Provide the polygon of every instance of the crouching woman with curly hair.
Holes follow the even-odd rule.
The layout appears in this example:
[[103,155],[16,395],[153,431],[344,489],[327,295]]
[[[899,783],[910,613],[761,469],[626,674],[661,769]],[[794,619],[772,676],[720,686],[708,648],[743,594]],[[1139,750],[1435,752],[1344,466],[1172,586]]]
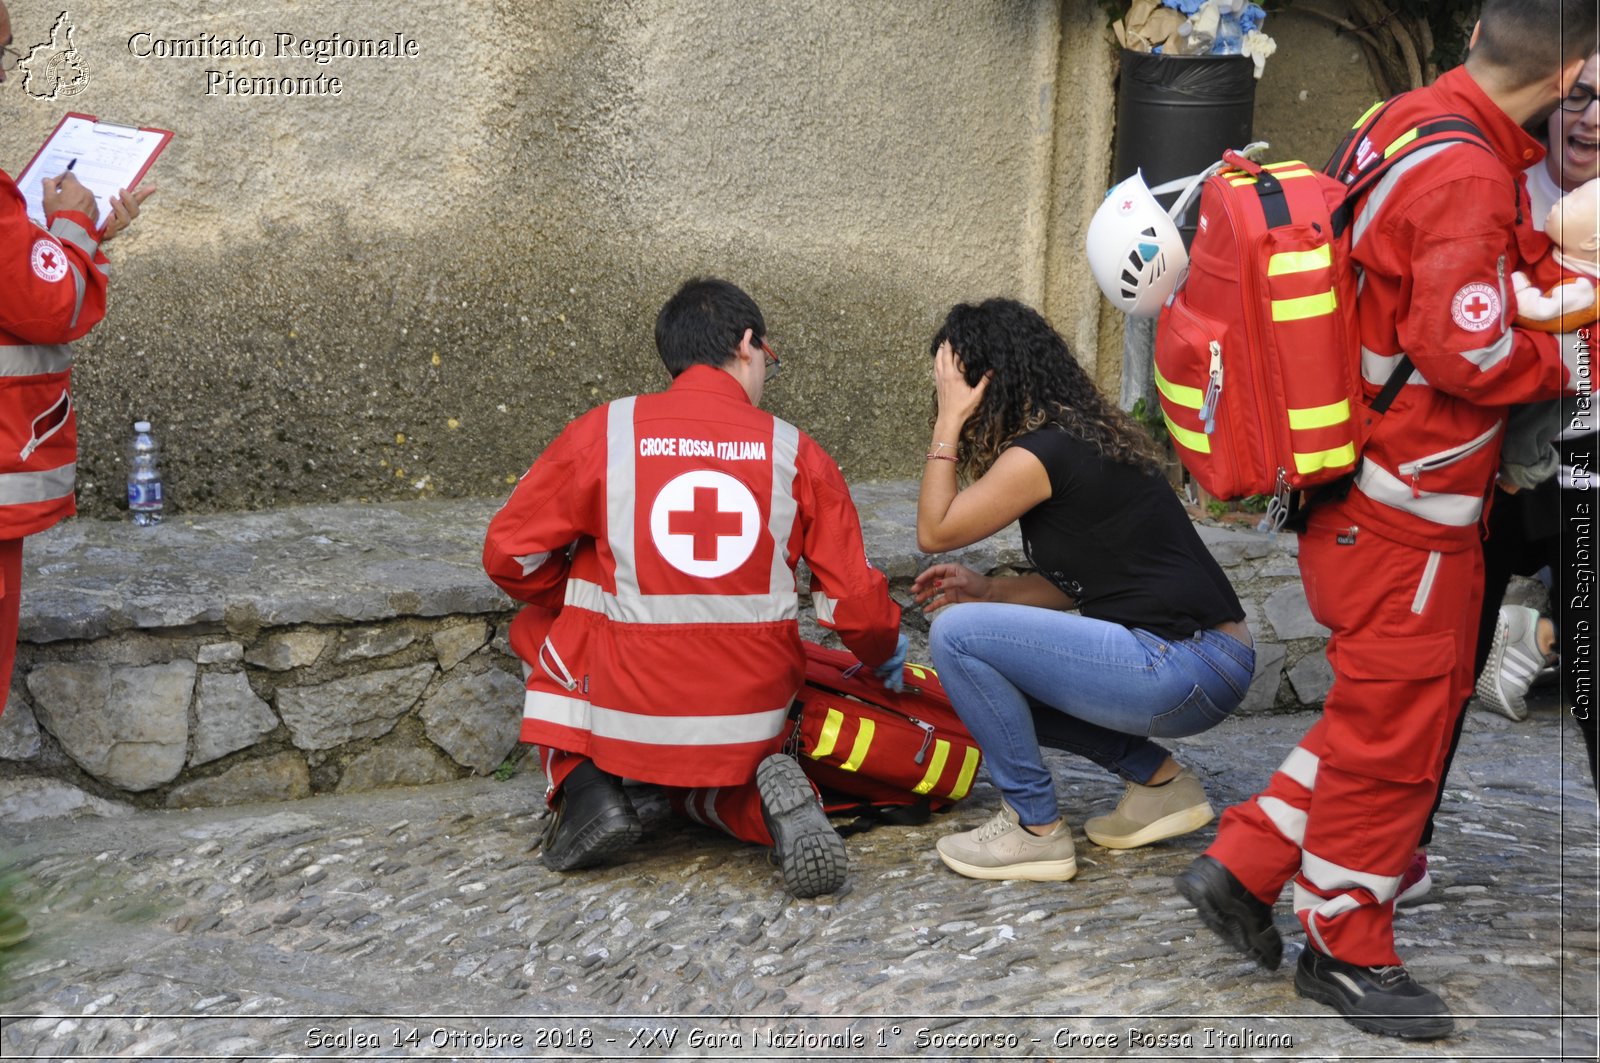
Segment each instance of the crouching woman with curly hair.
[[1100,395],[1063,340],[1038,313],[1011,300],[954,306],[931,343],[936,396],[933,436],[921,483],[917,527],[920,549],[939,553],[979,542],[1017,519],[1032,572],[995,578],[956,564],[935,564],[916,577],[913,596],[934,617],[929,642],[939,678],[980,747],[1004,804],[994,819],[975,830],[939,839],[938,854],[953,871],[981,879],[1065,880],[1077,873],[1070,826],[1059,813],[1052,774],[1043,762],[1039,743],[1081,754],[1125,779],[1126,791],[1115,811],[1086,821],[1085,834],[1102,847],[1132,848],[1193,831],[1215,817],[1199,781],[1151,738],[1182,737],[1214,727],[1235,709],[1251,684],[1255,654],[1240,602],[1160,470],[1155,444],[1136,423]]

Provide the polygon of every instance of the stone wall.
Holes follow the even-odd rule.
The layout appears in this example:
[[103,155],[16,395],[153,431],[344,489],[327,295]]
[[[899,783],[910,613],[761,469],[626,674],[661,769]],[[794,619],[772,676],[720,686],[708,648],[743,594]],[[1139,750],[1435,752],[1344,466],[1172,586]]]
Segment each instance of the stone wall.
[[[27,541],[21,646],[8,708],[0,719],[0,817],[9,801],[38,800],[37,781],[65,782],[81,803],[106,800],[155,807],[229,804],[432,782],[493,771],[523,750],[517,743],[522,683],[504,634],[514,605],[483,577],[478,558],[491,503],[430,501],[401,504],[291,508],[269,513],[199,517],[148,529],[108,522],[73,521]],[[1241,712],[1267,712],[1319,704],[1329,683],[1321,630],[1309,617],[1293,557],[1293,539],[1203,526],[1199,531],[1245,601],[1258,649],[1257,678]],[[889,576],[895,597],[909,605],[909,580],[932,559],[914,550],[915,484],[901,481],[855,486],[870,555]],[[1023,561],[1015,531],[949,556],[982,571],[1002,571]],[[912,659],[926,661],[926,618],[907,607],[904,624],[913,637]],[[807,609],[801,625],[807,637],[827,640]]]
[[[134,227],[110,247],[115,266],[108,319],[79,345],[80,505],[91,516],[114,515],[123,496],[123,449],[131,420],[149,417],[165,444],[168,497],[187,513],[350,500],[498,495],[566,421],[597,402],[661,385],[650,329],[659,304],[686,275],[707,271],[738,279],[763,305],[785,372],[767,398],[775,412],[812,432],[855,480],[916,474],[928,406],[926,340],[951,302],[1002,293],[1040,304],[1103,383],[1116,383],[1122,320],[1104,306],[1084,264],[1082,234],[1107,185],[1114,116],[1115,50],[1098,0],[845,1],[577,0],[303,2],[299,0],[74,0],[71,37],[87,79],[79,95],[40,101],[14,76],[0,97],[0,166],[16,175],[67,109],[175,130],[153,174],[161,189]],[[1337,95],[1365,78],[1349,43],[1309,24],[1269,64],[1258,131],[1272,140],[1363,108]],[[417,45],[417,58],[315,60],[279,57],[278,33],[294,41],[401,36]],[[219,92],[210,71],[246,78],[339,77],[340,95],[266,96]],[[18,48],[46,45],[63,7],[17,0],[9,5]],[[239,38],[263,44],[264,57],[183,53]]]

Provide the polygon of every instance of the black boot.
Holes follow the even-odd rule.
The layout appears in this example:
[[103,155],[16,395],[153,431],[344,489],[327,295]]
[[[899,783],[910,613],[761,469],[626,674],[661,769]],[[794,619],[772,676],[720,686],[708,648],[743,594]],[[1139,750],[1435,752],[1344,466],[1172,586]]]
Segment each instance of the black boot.
[[785,754],[773,754],[762,761],[757,770],[757,780],[764,820],[774,840],[774,853],[782,871],[786,887],[794,897],[807,898],[834,892],[845,882],[847,858],[843,842],[830,823],[810,782],[797,761]]
[[1274,922],[1272,908],[1251,894],[1227,868],[1213,857],[1201,854],[1175,880],[1176,888],[1196,909],[1203,922],[1227,944],[1250,957],[1267,970],[1275,970],[1281,963],[1283,947],[1282,940]]
[[1295,986],[1300,995],[1333,1007],[1358,1028],[1373,1033],[1409,1039],[1430,1039],[1448,1036],[1453,1030],[1453,1019],[1445,1003],[1434,993],[1414,981],[1403,966],[1363,967],[1324,955],[1308,945],[1301,954],[1295,976]]
[[550,870],[567,871],[593,866],[608,856],[634,844],[642,834],[641,823],[619,780],[597,768],[592,761],[586,761],[569,773],[555,796],[554,810],[547,824],[542,844],[541,859]]

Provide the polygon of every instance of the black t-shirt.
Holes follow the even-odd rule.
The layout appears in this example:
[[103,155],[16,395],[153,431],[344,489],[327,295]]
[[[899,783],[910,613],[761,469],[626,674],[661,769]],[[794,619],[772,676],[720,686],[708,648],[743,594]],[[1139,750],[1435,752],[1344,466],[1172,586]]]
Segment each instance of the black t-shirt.
[[1014,444],[1037,456],[1048,473],[1053,495],[1021,516],[1020,531],[1029,560],[1042,575],[1077,600],[1081,615],[1148,630],[1165,638],[1185,638],[1222,623],[1244,619],[1242,606],[1223,572],[1202,541],[1166,479],[1102,457],[1094,446],[1051,424],[1019,437]]

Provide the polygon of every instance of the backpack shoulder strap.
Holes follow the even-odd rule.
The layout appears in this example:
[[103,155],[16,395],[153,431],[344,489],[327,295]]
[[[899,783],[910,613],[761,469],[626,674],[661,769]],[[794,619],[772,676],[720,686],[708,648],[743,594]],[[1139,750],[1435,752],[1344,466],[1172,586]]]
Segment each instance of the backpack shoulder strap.
[[1346,185],[1346,192],[1338,208],[1333,211],[1331,219],[1335,236],[1341,234],[1353,220],[1357,202],[1394,166],[1421,148],[1452,143],[1470,143],[1492,154],[1493,150],[1477,126],[1464,116],[1449,114],[1421,123],[1406,131],[1382,148],[1381,157],[1375,165],[1356,176],[1355,169],[1361,145],[1394,100],[1392,99],[1369,109],[1345,137],[1323,172]]
[[[1473,122],[1461,115],[1444,115],[1416,126],[1402,134],[1382,149],[1382,157],[1373,167],[1357,177],[1353,176],[1357,156],[1371,129],[1394,102],[1396,98],[1374,105],[1360,118],[1339,145],[1324,172],[1347,186],[1345,194],[1330,218],[1335,237],[1342,234],[1353,221],[1357,203],[1397,163],[1420,148],[1447,143],[1470,143],[1492,153],[1492,148]],[[1389,408],[1414,369],[1409,355],[1403,355],[1371,405],[1372,411],[1381,415]]]

